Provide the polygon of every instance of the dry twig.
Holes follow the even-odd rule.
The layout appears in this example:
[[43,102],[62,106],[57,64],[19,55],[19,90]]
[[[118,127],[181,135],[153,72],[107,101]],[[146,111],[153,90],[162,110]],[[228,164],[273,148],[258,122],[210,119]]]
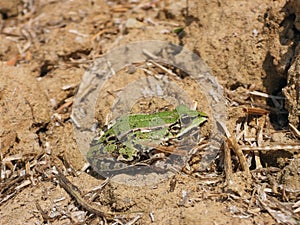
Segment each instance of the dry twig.
[[241,149],[244,151],[269,151],[286,150],[286,151],[293,150],[291,151],[296,150],[294,151],[300,150],[300,145],[293,145],[277,144],[279,145],[265,146],[241,146]]
[[295,126],[290,123],[289,122],[289,126],[293,134],[299,139],[300,139],[300,132]]
[[219,123],[223,129],[226,135],[227,139],[227,141],[229,145],[237,156],[241,165],[243,171],[250,175],[250,171],[245,157],[241,149],[236,140],[230,133],[227,128],[224,124]]
[[227,181],[231,179],[232,173],[232,166],[231,155],[230,148],[228,146],[227,142],[224,142],[224,167],[226,179]]
[[115,214],[111,212],[105,212],[101,210],[96,206],[93,203],[89,202],[82,197],[81,191],[66,178],[58,168],[57,167],[58,174],[57,172],[56,178],[58,179],[59,183],[66,191],[69,194],[74,198],[79,205],[80,205],[86,210],[91,213],[101,217],[110,218]]

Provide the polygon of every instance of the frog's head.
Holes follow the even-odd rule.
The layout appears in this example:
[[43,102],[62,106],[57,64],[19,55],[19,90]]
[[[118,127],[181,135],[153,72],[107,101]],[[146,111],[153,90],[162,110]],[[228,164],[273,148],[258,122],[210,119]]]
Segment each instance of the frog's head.
[[180,131],[178,135],[179,136],[181,136],[194,129],[195,128],[199,127],[198,126],[206,121],[207,121],[207,115],[204,113],[200,112],[196,110],[192,110],[183,105],[179,105],[176,109],[178,114],[180,125]]

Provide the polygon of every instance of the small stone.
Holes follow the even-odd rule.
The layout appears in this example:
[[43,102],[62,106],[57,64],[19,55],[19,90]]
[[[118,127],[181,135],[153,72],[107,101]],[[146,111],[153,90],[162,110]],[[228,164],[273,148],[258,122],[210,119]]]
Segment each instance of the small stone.
[[144,26],[144,25],[143,23],[138,21],[134,18],[129,18],[126,22],[126,28],[140,28]]

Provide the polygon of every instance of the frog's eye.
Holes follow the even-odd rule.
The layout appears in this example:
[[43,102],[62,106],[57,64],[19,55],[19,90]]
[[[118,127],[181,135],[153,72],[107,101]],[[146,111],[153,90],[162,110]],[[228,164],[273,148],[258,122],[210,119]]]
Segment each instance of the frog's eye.
[[181,119],[180,120],[183,125],[190,124],[192,119],[190,116],[186,115],[182,115]]

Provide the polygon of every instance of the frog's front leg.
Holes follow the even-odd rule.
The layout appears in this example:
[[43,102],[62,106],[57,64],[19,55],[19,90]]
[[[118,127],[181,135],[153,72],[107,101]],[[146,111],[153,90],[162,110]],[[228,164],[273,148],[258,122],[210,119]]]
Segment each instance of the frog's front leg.
[[119,147],[118,152],[117,160],[120,161],[124,162],[129,163],[133,161],[137,160],[137,158],[139,158],[138,150],[131,145],[133,144],[126,143]]

